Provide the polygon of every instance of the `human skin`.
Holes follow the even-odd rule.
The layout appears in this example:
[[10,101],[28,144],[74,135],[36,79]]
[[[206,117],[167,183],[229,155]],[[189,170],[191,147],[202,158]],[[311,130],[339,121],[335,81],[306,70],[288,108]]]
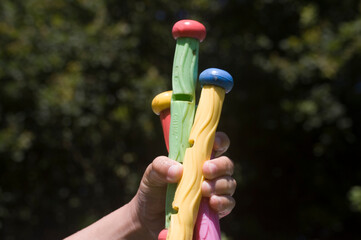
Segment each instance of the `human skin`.
[[[128,203],[89,226],[70,236],[65,240],[81,240],[85,239],[104,240],[116,240],[120,239],[133,240],[145,239],[143,240],[157,239],[159,232],[163,229],[165,212],[164,205],[167,186],[168,183],[176,183],[181,179],[183,168],[181,164],[164,156],[160,156],[155,159],[147,168],[144,174],[137,192],[133,199]],[[205,179],[202,185],[202,196],[209,197],[209,203],[211,208],[218,212],[220,218],[229,214],[235,206],[235,201],[232,196],[236,188],[236,182],[232,177],[234,165],[232,161],[227,157],[221,155],[228,149],[230,142],[226,134],[217,131],[214,146],[215,158],[206,162],[203,166],[203,174]]]

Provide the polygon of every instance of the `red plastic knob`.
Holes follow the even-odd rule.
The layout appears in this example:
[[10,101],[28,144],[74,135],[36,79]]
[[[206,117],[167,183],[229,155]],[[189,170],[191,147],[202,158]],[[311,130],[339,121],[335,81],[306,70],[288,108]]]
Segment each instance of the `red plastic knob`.
[[205,26],[197,21],[191,20],[181,20],[174,24],[172,31],[173,37],[176,39],[180,37],[186,37],[195,38],[199,40],[201,42],[205,39],[206,35],[206,30]]
[[166,240],[168,231],[167,229],[163,229],[159,234],[158,236],[158,240]]

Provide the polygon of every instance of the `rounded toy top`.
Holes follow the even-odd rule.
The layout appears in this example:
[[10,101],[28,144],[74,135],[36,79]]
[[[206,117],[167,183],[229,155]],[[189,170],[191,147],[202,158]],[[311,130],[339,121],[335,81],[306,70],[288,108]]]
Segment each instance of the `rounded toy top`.
[[167,91],[159,94],[155,97],[154,98],[152,102],[152,109],[155,114],[159,115],[162,111],[167,109],[170,108],[171,99],[172,93],[172,91]]
[[216,68],[208,68],[201,73],[199,77],[199,80],[202,86],[205,85],[216,85],[221,87],[225,89],[226,93],[227,93],[232,90],[233,84],[233,79],[231,75],[226,71]]
[[195,38],[199,40],[201,42],[205,39],[206,35],[206,30],[205,26],[197,21],[191,20],[181,20],[174,24],[172,31],[173,37],[176,39],[182,37],[186,37]]

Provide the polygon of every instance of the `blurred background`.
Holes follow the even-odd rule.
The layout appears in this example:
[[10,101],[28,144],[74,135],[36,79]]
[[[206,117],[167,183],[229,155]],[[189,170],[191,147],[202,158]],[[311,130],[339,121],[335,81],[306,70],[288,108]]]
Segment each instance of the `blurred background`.
[[159,118],[153,114],[150,105],[154,95],[171,88],[171,75],[175,44],[171,31],[173,24],[180,19],[189,18],[202,22],[207,27],[207,37],[200,45],[199,72],[209,67],[218,67],[229,71],[234,77],[235,87],[226,97],[219,128],[231,137],[231,146],[227,154],[236,163],[235,176],[239,184],[235,195],[237,205],[233,212],[221,221],[225,240],[288,239],[361,239],[361,24],[361,2],[351,0],[192,0],[177,1],[161,0],[104,0],[100,1],[72,0],[1,0],[0,5],[0,239],[60,239],[86,226],[129,201],[135,193],[146,166],[157,156],[166,154]]

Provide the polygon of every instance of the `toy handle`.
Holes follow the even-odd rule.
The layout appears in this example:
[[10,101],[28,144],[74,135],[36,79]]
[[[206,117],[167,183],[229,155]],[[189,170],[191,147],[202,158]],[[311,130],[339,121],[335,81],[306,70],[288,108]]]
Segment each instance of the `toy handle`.
[[220,240],[221,238],[219,219],[217,212],[210,208],[209,204],[209,198],[203,197],[201,201],[196,223],[194,231],[193,240]]
[[[221,238],[220,226],[219,221],[219,217],[217,212],[210,208],[209,203],[209,198],[207,197],[202,197],[198,213],[193,236],[193,240],[220,240]],[[214,157],[214,152],[213,150],[211,157],[212,160]]]

